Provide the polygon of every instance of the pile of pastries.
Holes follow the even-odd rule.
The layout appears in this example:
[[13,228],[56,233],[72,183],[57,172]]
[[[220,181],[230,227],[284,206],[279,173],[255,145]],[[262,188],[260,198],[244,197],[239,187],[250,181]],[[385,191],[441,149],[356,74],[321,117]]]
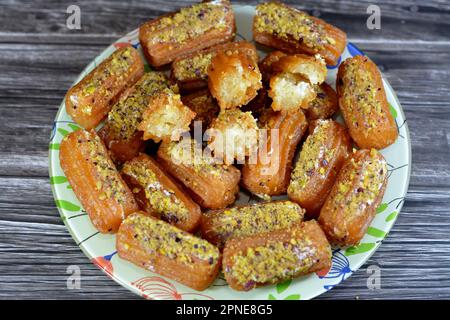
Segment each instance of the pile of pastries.
[[[331,245],[344,247],[358,244],[368,228],[383,197],[388,177],[386,161],[378,150],[393,144],[397,137],[397,127],[390,113],[380,73],[375,64],[365,56],[356,56],[342,62],[337,75],[336,92],[326,83],[327,65],[336,65],[346,45],[346,33],[322,20],[278,2],[257,4],[253,25],[253,40],[260,45],[274,50],[261,60],[254,44],[246,41],[235,42],[235,16],[228,0],[201,2],[143,24],[139,30],[139,40],[146,60],[154,69],[144,73],[144,61],[132,46],[119,48],[67,92],[65,103],[67,112],[82,128],[66,136],[60,145],[60,163],[77,197],[97,229],[103,233],[115,233],[119,257],[197,290],[207,289],[221,270],[230,287],[236,290],[246,290],[331,268]],[[241,189],[261,198],[260,202],[244,206],[233,206]],[[345,127],[331,118],[338,110],[343,114]],[[287,195],[287,200],[271,201],[272,196]],[[191,133],[200,129],[200,141]],[[269,133],[262,139],[259,132]]]

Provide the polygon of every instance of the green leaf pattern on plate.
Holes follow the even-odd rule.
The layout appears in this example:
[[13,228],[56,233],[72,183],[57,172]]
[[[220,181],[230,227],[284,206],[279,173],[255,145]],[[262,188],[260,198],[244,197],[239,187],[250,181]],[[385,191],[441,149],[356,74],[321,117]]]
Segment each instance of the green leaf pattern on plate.
[[66,183],[68,181],[66,177],[64,176],[54,176],[50,178],[50,183],[53,184],[59,184]]
[[396,211],[394,211],[388,215],[385,220],[387,222],[389,222],[396,218],[396,217],[398,214],[398,212]]
[[396,109],[389,103],[389,108],[392,115],[394,119],[396,119],[398,114],[397,113]]
[[375,246],[377,244],[373,243],[360,243],[359,245],[351,247],[345,250],[345,255],[348,256],[359,254],[372,250]]
[[384,238],[386,235],[387,234],[383,231],[374,227],[369,227],[367,231],[367,235],[368,234],[374,237],[380,238]]
[[62,128],[59,128],[57,129],[59,133],[63,136],[65,136],[69,134],[70,132]]
[[69,126],[72,130],[73,131],[79,130],[80,128],[80,127],[74,124],[70,124],[72,123],[68,124],[68,128]]
[[276,285],[276,289],[278,294],[279,294],[285,291],[290,285],[292,281],[293,280],[289,279],[285,281]]
[[78,205],[74,204],[71,202],[64,200],[56,200],[55,202],[57,207],[65,210],[73,212],[80,211],[81,209]]
[[49,145],[49,149],[54,150],[59,150],[60,146],[60,144],[58,143],[50,143]]
[[382,212],[386,210],[388,206],[388,204],[387,203],[384,203],[380,204],[376,210],[376,212],[377,214]]

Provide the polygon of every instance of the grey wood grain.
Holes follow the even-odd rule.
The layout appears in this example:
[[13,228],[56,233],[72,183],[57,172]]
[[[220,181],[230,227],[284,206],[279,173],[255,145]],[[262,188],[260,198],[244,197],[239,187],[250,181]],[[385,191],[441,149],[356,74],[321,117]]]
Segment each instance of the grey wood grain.
[[[115,283],[90,262],[76,245],[60,219],[51,194],[47,168],[48,142],[53,120],[64,94],[81,70],[110,43],[148,19],[191,3],[191,1],[76,1],[82,11],[82,30],[72,31],[65,27],[66,9],[73,1],[36,1],[0,0],[0,153],[0,298],[17,299],[93,299],[133,299],[140,298]],[[413,158],[410,187],[403,209],[392,231],[369,261],[349,278],[318,299],[412,299],[448,299],[450,295],[450,43],[450,1],[339,1],[323,0],[319,1],[286,1],[321,17],[347,31],[350,40],[360,47],[379,65],[397,93],[405,112],[411,135]],[[382,30],[369,31],[365,26],[367,5],[374,3],[379,5],[382,13]],[[367,288],[367,265],[380,265],[382,274],[381,289],[372,291]],[[68,265],[79,265],[82,277],[81,290],[69,290],[66,286]],[[233,1],[237,3],[256,3],[256,1]]]

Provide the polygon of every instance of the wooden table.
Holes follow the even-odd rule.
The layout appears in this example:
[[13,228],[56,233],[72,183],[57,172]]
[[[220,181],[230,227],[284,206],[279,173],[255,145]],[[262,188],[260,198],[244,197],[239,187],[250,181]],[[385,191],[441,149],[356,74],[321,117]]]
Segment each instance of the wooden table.
[[[48,141],[54,117],[66,91],[83,68],[110,43],[149,19],[187,4],[192,1],[151,0],[144,3],[140,1],[12,1],[0,0],[0,269],[0,297],[20,299],[94,299],[134,299],[139,298],[110,279],[89,261],[75,244],[61,220],[53,200],[48,177]],[[303,1],[297,7],[308,11],[345,30],[350,40],[367,53],[379,66],[397,93],[405,111],[411,134],[413,158],[411,181],[406,201],[399,217],[389,236],[369,261],[358,271],[336,288],[322,295],[319,299],[410,299],[450,298],[450,2],[438,1],[383,1]],[[66,28],[67,7],[74,2],[81,7],[81,30],[70,30]],[[381,30],[368,30],[366,26],[368,4],[378,4],[381,10]],[[367,266],[374,264],[381,266],[381,289],[371,291],[367,287]],[[66,284],[68,265],[78,265],[81,269],[81,289],[68,290]]]

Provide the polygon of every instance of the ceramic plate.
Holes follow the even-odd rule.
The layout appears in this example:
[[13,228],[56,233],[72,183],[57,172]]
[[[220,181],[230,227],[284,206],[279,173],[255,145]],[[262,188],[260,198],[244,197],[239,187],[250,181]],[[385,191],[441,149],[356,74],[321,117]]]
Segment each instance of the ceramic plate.
[[[59,159],[59,145],[64,136],[79,128],[66,113],[63,101],[54,121],[49,147],[49,167],[51,183],[55,201],[64,222],[77,244],[90,260],[114,280],[130,290],[146,298],[155,299],[310,299],[334,287],[347,278],[369,259],[390,231],[401,209],[408,187],[411,164],[410,139],[405,117],[396,95],[385,78],[384,84],[391,110],[398,126],[399,136],[396,143],[381,151],[389,165],[389,179],[384,198],[370,227],[359,245],[345,250],[334,249],[332,267],[327,274],[312,274],[279,284],[255,289],[249,292],[238,292],[229,288],[223,278],[219,277],[209,289],[199,292],[136,266],[119,258],[115,250],[115,235],[104,235],[97,232],[73,192],[60,166]],[[138,38],[137,28],[110,46],[90,63],[77,79],[79,81],[102,61],[118,48],[130,44],[142,53]],[[238,34],[237,38],[252,40],[251,26],[255,8],[251,6],[234,6]],[[355,55],[364,54],[354,45],[349,42],[339,62]],[[327,82],[334,87],[337,69],[337,65],[328,67]],[[256,200],[241,192],[238,203],[248,203]]]

